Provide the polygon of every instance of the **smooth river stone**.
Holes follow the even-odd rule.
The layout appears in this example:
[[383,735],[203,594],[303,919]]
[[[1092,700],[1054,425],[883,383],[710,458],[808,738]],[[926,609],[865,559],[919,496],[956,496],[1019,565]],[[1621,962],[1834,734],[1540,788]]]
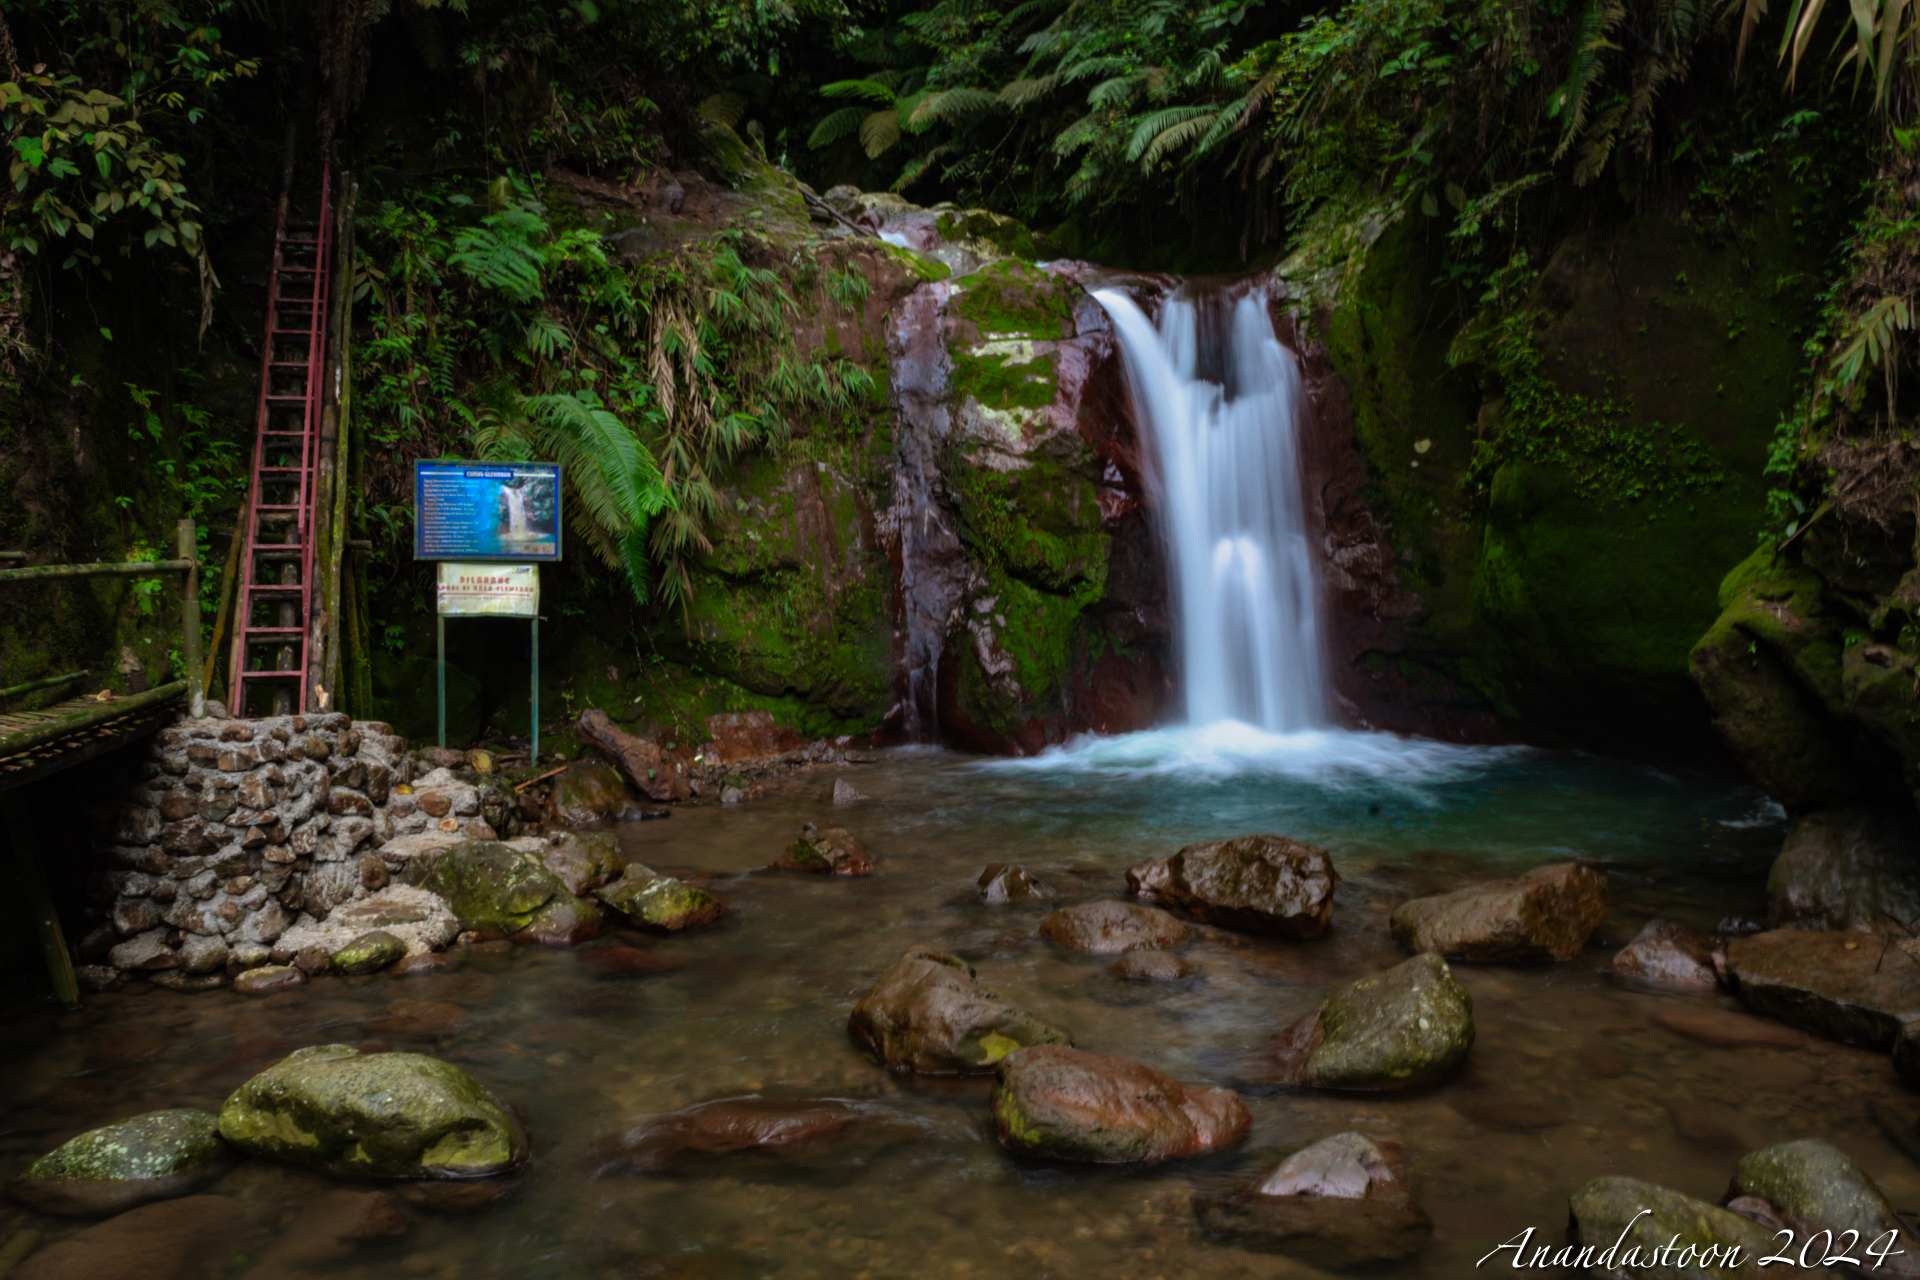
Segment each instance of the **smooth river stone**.
[[1201,1197],[1194,1202],[1203,1227],[1294,1258],[1314,1266],[1338,1270],[1398,1260],[1418,1252],[1432,1234],[1431,1218],[1412,1200],[1405,1156],[1397,1143],[1377,1142],[1353,1131],[1334,1135],[1296,1153],[1240,1191],[1218,1198]]
[[1001,1145],[1018,1154],[1085,1163],[1151,1163],[1227,1149],[1243,1139],[1251,1125],[1250,1113],[1232,1089],[1184,1084],[1135,1061],[1056,1045],[1043,1045],[1013,1051],[999,1063],[989,1105]]
[[1611,969],[1617,977],[1641,984],[1696,990],[1711,990],[1719,987],[1718,968],[1725,964],[1725,951],[1714,936],[1670,920],[1650,919],[1635,938],[1613,958]]
[[1327,1089],[1369,1091],[1403,1089],[1441,1079],[1464,1060],[1476,1037],[1471,995],[1453,976],[1444,959],[1422,954],[1334,993],[1322,1007],[1285,1029],[1267,1050],[1267,1060],[1258,1069],[1260,1077],[1274,1083]]
[[1102,954],[1111,954],[1143,948],[1162,949],[1181,945],[1191,937],[1188,927],[1164,911],[1117,901],[1100,900],[1060,909],[1052,913],[1039,925],[1041,934],[1066,949]]
[[[1658,1185],[1631,1178],[1614,1176],[1598,1178],[1576,1191],[1569,1200],[1570,1220],[1568,1234],[1576,1250],[1591,1247],[1594,1274],[1662,1280],[1752,1280],[1757,1259],[1775,1252],[1775,1232],[1743,1216]],[[1672,1244],[1677,1250],[1694,1249],[1693,1266],[1662,1266],[1644,1261]],[[1715,1249],[1715,1258],[1725,1260],[1728,1250],[1738,1249],[1738,1265],[1699,1266],[1700,1250]],[[1514,1258],[1502,1252],[1486,1264],[1508,1270]],[[1529,1245],[1549,1243],[1537,1231]]]
[[774,1099],[750,1096],[705,1103],[644,1120],[612,1143],[597,1162],[599,1175],[664,1171],[696,1158],[744,1155],[799,1157],[859,1135],[880,1139],[901,1138],[920,1131],[900,1114],[870,1102],[835,1099]]
[[219,1136],[217,1117],[199,1110],[175,1109],[149,1113],[80,1135],[44,1156],[7,1184],[9,1197],[44,1212],[77,1216],[107,1216],[156,1200],[181,1196],[223,1171],[230,1155]]
[[[1758,1198],[1769,1206],[1774,1217],[1802,1241],[1826,1231],[1839,1238],[1845,1232],[1857,1232],[1860,1250],[1882,1238],[1897,1243],[1910,1234],[1877,1183],[1838,1149],[1819,1139],[1802,1139],[1751,1152],[1739,1160],[1729,1192],[1733,1195]],[[1920,1275],[1920,1263],[1910,1246],[1904,1254],[1891,1254],[1867,1273],[1875,1276],[1908,1277]]]
[[7,1280],[201,1280],[213,1260],[230,1247],[234,1237],[247,1223],[240,1203],[225,1196],[199,1195],[143,1205],[91,1226],[26,1258]]
[[861,876],[874,874],[875,864],[872,855],[851,832],[843,828],[815,829],[810,824],[802,833],[770,867],[775,869],[841,876]]

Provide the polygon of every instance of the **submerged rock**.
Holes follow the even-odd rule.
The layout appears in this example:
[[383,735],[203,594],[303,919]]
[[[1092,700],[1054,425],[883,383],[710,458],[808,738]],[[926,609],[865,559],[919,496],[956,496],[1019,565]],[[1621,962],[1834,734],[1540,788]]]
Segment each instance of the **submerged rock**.
[[85,1133],[43,1156],[5,1187],[10,1198],[44,1212],[77,1216],[107,1216],[156,1200],[181,1196],[226,1169],[229,1153],[219,1137],[217,1117],[198,1110],[178,1109],[153,1112]]
[[[1587,1248],[1593,1274],[1610,1277],[1681,1277],[1717,1280],[1743,1280],[1753,1274],[1756,1260],[1775,1252],[1775,1233],[1748,1218],[1658,1185],[1627,1177],[1602,1177],[1587,1184],[1569,1198],[1569,1253],[1563,1264]],[[1675,1261],[1663,1266],[1658,1260],[1670,1244]]]
[[973,968],[960,959],[917,945],[906,952],[855,1005],[848,1022],[849,1032],[892,1071],[927,1075],[984,1074],[1009,1053],[1027,1045],[1071,1043],[1067,1032],[1015,1005],[976,982]]
[[1604,875],[1572,862],[1537,868],[1513,879],[1487,882],[1404,903],[1393,911],[1390,923],[1395,940],[1407,950],[1475,962],[1513,963],[1569,960],[1579,952],[1607,915],[1607,885]]
[[242,1152],[318,1167],[343,1176],[382,1178],[462,1178],[486,1176],[514,1167],[526,1158],[527,1144],[522,1126],[473,1078],[447,1062],[414,1053],[362,1053],[346,1045],[324,1045],[301,1050],[250,1079],[228,1098],[220,1112],[220,1135]]
[[266,994],[304,983],[307,979],[305,973],[293,965],[266,965],[247,970],[236,976],[233,986],[236,991],[247,994]]
[[674,878],[660,875],[643,866],[633,864],[622,879],[595,890],[595,896],[640,926],[653,931],[671,933],[712,923],[724,915],[725,905],[705,890]]
[[1040,925],[1040,933],[1062,947],[1099,954],[1110,954],[1142,948],[1161,949],[1182,945],[1190,938],[1190,931],[1182,922],[1162,910],[1109,900],[1098,900],[1054,911]]
[[406,944],[392,934],[378,929],[361,935],[332,953],[330,959],[332,970],[347,975],[358,975],[372,973],[384,968],[405,956],[407,952]]
[[1276,1039],[1260,1075],[1269,1082],[1341,1090],[1391,1090],[1421,1085],[1441,1078],[1463,1062],[1475,1038],[1471,995],[1453,976],[1444,960],[1426,953],[1354,983],[1331,996],[1321,1008],[1296,1022]]
[[604,927],[604,913],[594,900],[558,892],[536,911],[526,927],[513,936],[518,940],[549,946],[572,946],[598,936]]
[[977,881],[981,901],[996,905],[1047,901],[1054,897],[1053,891],[1032,876],[1022,866],[997,863],[991,863],[983,870]]
[[1905,1017],[1920,1011],[1920,963],[1886,937],[1853,931],[1839,932],[1780,929],[1733,940],[1727,947],[1727,968],[1741,1001],[1753,1010],[1808,1032],[1843,1042],[1884,1049],[1895,1043]]
[[1249,932],[1299,939],[1319,937],[1329,925],[1338,876],[1326,850],[1278,835],[1250,835],[1228,840],[1192,844],[1169,858],[1141,862],[1127,871],[1128,888],[1143,900],[1181,908],[1202,922]]
[[872,1103],[835,1099],[784,1100],[750,1096],[709,1102],[645,1120],[620,1137],[598,1161],[598,1175],[663,1171],[693,1159],[747,1154],[793,1158],[862,1134],[868,1137],[898,1137],[917,1130],[902,1117]]
[[[1861,1249],[1880,1239],[1897,1240],[1907,1229],[1876,1182],[1839,1150],[1818,1139],[1804,1139],[1753,1151],[1740,1160],[1729,1189],[1729,1197],[1751,1197],[1766,1203],[1771,1216],[1803,1240],[1828,1231],[1837,1239],[1847,1232],[1855,1232]],[[1904,1255],[1890,1255],[1871,1273],[1892,1276],[1920,1276],[1920,1265],[1910,1248]]]
[[1183,980],[1199,973],[1198,967],[1184,957],[1157,950],[1140,950],[1126,953],[1109,967],[1109,971],[1121,978],[1133,981],[1158,982]]
[[241,1204],[226,1196],[198,1195],[139,1206],[46,1247],[23,1260],[8,1280],[191,1280],[207,1273],[206,1267],[230,1244],[237,1228],[245,1223]]
[[1136,1163],[1164,1161],[1227,1148],[1242,1140],[1251,1124],[1250,1113],[1234,1092],[1223,1088],[1187,1085],[1132,1060],[1055,1045],[1042,1045],[1013,1051],[998,1064],[990,1105],[1000,1143],[1017,1154],[1089,1163]]
[[1792,825],[1768,876],[1769,922],[1774,926],[1824,930],[1865,930],[1911,936],[1920,932],[1920,868],[1914,853],[1920,846],[1920,830],[1911,811],[1848,805],[1808,813]]
[[1702,931],[1671,921],[1655,919],[1649,921],[1628,945],[1615,955],[1611,966],[1615,975],[1626,980],[1653,985],[1700,990],[1715,989],[1719,984],[1718,969],[1725,965],[1725,953],[1718,940]]
[[772,865],[771,869],[838,875],[869,875],[875,871],[874,860],[863,844],[845,828],[816,829],[810,823],[801,834]]
[[595,977],[611,979],[641,976],[669,971],[681,967],[681,961],[658,952],[629,946],[605,946],[585,950],[581,960]]
[[1413,1201],[1404,1154],[1397,1143],[1373,1141],[1356,1132],[1344,1132],[1296,1152],[1249,1187],[1222,1198],[1196,1200],[1198,1216],[1205,1227],[1323,1268],[1335,1270],[1396,1260],[1417,1253],[1432,1235],[1432,1219]]
[[570,894],[580,897],[590,894],[592,890],[617,878],[625,871],[627,865],[612,834],[604,832],[560,832],[541,842],[535,855],[543,867],[557,878]]
[[286,1275],[302,1276],[344,1261],[362,1248],[407,1234],[416,1224],[394,1192],[334,1190],[321,1194],[304,1204],[286,1231],[269,1244],[251,1269],[244,1273],[244,1280],[275,1280]]

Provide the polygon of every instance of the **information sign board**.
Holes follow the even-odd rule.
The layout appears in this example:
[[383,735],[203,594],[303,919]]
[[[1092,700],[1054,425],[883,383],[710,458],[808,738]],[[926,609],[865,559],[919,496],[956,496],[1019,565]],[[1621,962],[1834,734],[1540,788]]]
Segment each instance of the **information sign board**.
[[414,472],[416,559],[483,561],[558,561],[561,557],[560,465],[552,463],[483,464],[471,462],[417,461]]
[[537,564],[509,564],[486,562],[442,562],[437,565],[437,614],[444,616],[536,618],[539,610],[539,568]]

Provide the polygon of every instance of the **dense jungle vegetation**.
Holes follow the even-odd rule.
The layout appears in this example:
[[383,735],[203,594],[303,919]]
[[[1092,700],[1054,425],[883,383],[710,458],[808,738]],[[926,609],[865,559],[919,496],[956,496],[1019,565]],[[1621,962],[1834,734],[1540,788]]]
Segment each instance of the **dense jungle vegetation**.
[[[9,164],[0,256],[0,480],[16,497],[0,515],[0,543],[56,545],[71,558],[146,554],[177,513],[226,529],[244,480],[261,275],[287,121],[299,121],[302,163],[327,155],[357,178],[356,411],[364,435],[353,529],[372,540],[370,646],[400,650],[422,622],[407,503],[407,465],[419,456],[556,457],[568,464],[570,525],[594,557],[571,565],[570,611],[596,600],[645,628],[676,625],[722,502],[715,475],[813,421],[856,419],[885,403],[886,389],[842,354],[801,355],[790,334],[812,305],[858,309],[866,282],[751,226],[645,255],[621,253],[571,192],[691,167],[738,186],[773,164],[821,192],[841,183],[1008,214],[1077,258],[1186,272],[1277,266],[1304,314],[1328,315],[1354,294],[1376,247],[1419,225],[1422,269],[1452,375],[1507,404],[1513,428],[1484,436],[1462,482],[1471,504],[1504,458],[1564,465],[1585,497],[1693,501],[1717,483],[1719,465],[1678,432],[1660,445],[1541,375],[1539,280],[1549,248],[1575,229],[1660,203],[1703,238],[1746,252],[1757,212],[1791,198],[1819,243],[1825,274],[1789,283],[1824,299],[1769,468],[1773,511],[1755,538],[1791,538],[1833,506],[1912,487],[1903,431],[1920,391],[1911,343],[1920,245],[1920,131],[1912,127],[1920,12],[1902,0],[1391,0],[1025,0],[0,0],[0,114]],[[111,610],[154,609],[151,592],[9,631],[9,650],[42,658],[91,645]],[[90,458],[79,442],[90,432],[129,442]],[[1833,442],[1874,443],[1838,462]]]

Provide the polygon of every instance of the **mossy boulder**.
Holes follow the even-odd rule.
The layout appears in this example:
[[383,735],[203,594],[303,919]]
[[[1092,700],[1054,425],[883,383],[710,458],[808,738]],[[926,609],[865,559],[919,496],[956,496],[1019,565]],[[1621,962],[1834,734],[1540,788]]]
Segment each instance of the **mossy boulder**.
[[1067,1031],[1019,1007],[977,982],[972,966],[954,956],[915,945],[884,973],[851,1010],[848,1032],[890,1070],[915,1075],[965,1075],[985,1073],[1009,1053],[1026,1045],[1071,1043]]
[[359,936],[330,954],[330,965],[334,971],[344,975],[361,975],[376,972],[404,957],[408,951],[406,943],[394,935],[383,930],[374,930]]
[[[1756,1261],[1774,1252],[1776,1233],[1743,1216],[1653,1183],[1618,1176],[1595,1179],[1569,1197],[1569,1245],[1551,1256],[1563,1267],[1582,1257],[1590,1263],[1592,1274],[1647,1280],[1686,1277],[1704,1280],[1740,1280],[1753,1274]],[[1662,1254],[1671,1244],[1672,1254]]]
[[703,889],[672,877],[660,875],[638,864],[629,865],[625,877],[593,891],[596,897],[641,927],[657,932],[672,933],[712,923],[724,915],[725,907],[721,901]]
[[[1834,1146],[1817,1139],[1801,1139],[1750,1152],[1740,1160],[1729,1189],[1730,1197],[1752,1197],[1765,1203],[1774,1218],[1804,1241],[1825,1232],[1838,1239],[1851,1232],[1862,1250],[1877,1241],[1894,1242],[1908,1230],[1875,1180]],[[1907,1277],[1920,1275],[1920,1268],[1909,1250],[1906,1255],[1888,1255],[1885,1266],[1872,1269],[1884,1275]]]
[[565,885],[536,858],[497,841],[463,841],[438,854],[422,855],[408,864],[407,881],[435,893],[445,900],[467,929],[509,936],[527,927],[541,907],[557,895],[569,895]]
[[84,1133],[37,1160],[25,1171],[6,1185],[11,1198],[43,1212],[76,1216],[108,1216],[151,1201],[182,1196],[223,1171],[231,1161],[218,1132],[218,1117],[195,1109],[174,1109],[150,1113]]
[[1251,1124],[1251,1114],[1233,1091],[1216,1087],[1187,1085],[1137,1062],[1060,1045],[1043,1045],[1010,1052],[997,1066],[989,1105],[1000,1143],[1019,1155],[1086,1163],[1151,1163],[1225,1150],[1243,1140]]
[[545,806],[546,821],[558,825],[575,826],[616,819],[632,805],[631,797],[619,773],[611,764],[596,759],[570,764],[553,782]]
[[569,893],[581,897],[623,875],[627,864],[612,833],[603,832],[568,832],[557,833],[547,839],[536,855],[542,866],[558,878]]
[[220,1111],[219,1132],[228,1144],[245,1153],[317,1167],[340,1176],[413,1179],[482,1177],[505,1171],[524,1161],[529,1150],[523,1126],[478,1081],[449,1063],[415,1053],[363,1054],[347,1045],[324,1045],[301,1050],[250,1079],[228,1098]]
[[1475,1039],[1471,994],[1456,980],[1442,958],[1425,953],[1338,991],[1319,1009],[1296,1022],[1277,1038],[1256,1074],[1270,1082],[1334,1090],[1379,1091],[1407,1088],[1440,1080],[1463,1062]]

